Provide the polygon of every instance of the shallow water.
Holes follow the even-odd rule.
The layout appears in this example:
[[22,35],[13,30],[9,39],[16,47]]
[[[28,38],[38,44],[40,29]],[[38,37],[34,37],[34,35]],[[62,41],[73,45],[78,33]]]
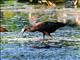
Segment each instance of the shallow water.
[[45,48],[39,49],[30,47],[29,45],[23,44],[1,44],[2,49],[1,52],[1,60],[80,60],[80,48],[71,46],[59,48],[53,48],[55,47],[46,49]]
[[[33,37],[34,38],[38,38],[36,39],[42,38],[42,33],[37,32],[31,33],[32,32],[27,32],[21,35],[21,36],[17,36],[21,33],[17,32],[4,32],[6,33],[1,33],[2,40],[4,40],[5,37],[5,41],[10,41],[6,39],[10,39],[15,40],[16,37],[20,42],[19,44],[17,40],[16,43],[7,43],[3,44],[5,43],[0,44],[1,46],[0,51],[1,49],[1,60],[80,60],[80,45],[78,46],[64,46],[60,48],[56,47],[44,48],[41,49],[37,48],[32,48],[32,46],[34,42],[33,43],[29,42],[31,43],[25,43],[27,42],[22,43],[23,40],[26,39],[24,40],[29,40],[29,38],[34,41]],[[53,40],[58,40],[62,39],[60,40],[64,39],[65,41],[65,39],[70,40],[75,40],[73,41],[77,40],[77,37],[75,36],[80,36],[80,30],[75,29],[75,28],[68,27],[64,27],[62,28],[61,28],[55,32],[53,33],[51,33],[51,34],[53,38]],[[78,37],[78,41],[80,38],[80,37]],[[20,38],[21,40],[22,41],[19,40]]]

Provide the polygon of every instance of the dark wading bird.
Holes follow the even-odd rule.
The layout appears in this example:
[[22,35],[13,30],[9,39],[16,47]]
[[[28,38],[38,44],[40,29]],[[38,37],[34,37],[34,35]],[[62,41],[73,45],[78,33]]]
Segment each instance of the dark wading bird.
[[59,22],[53,22],[47,21],[45,22],[39,22],[35,24],[30,28],[26,28],[26,27],[22,29],[24,29],[23,32],[27,32],[25,31],[29,32],[33,32],[38,31],[43,33],[43,39],[45,39],[45,35],[47,35],[51,37],[50,33],[54,32],[58,29],[65,26],[67,24]]
[[8,30],[7,29],[0,26],[0,32],[8,32]]

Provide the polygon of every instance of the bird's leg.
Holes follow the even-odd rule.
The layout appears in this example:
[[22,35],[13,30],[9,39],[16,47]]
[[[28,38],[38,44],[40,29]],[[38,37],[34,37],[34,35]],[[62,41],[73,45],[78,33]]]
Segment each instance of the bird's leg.
[[48,33],[46,32],[44,33],[43,34],[43,40],[47,40],[46,35],[48,35]]
[[[51,40],[52,39],[52,35],[51,37],[50,33],[44,31],[43,34],[43,40]],[[48,38],[45,38],[45,34],[46,36]]]
[[42,43],[46,46],[48,46],[48,41],[49,40],[45,39],[45,33],[43,33],[43,42]]
[[52,40],[52,37],[49,33],[48,35],[50,40]]
[[43,40],[45,40],[45,34],[43,32]]

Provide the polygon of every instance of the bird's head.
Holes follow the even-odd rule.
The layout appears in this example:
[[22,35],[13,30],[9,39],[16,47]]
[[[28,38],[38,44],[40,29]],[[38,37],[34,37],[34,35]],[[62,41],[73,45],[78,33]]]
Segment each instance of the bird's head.
[[26,26],[21,30],[24,32],[33,32],[37,30],[36,26]]
[[21,32],[29,32],[30,31],[30,27],[25,25],[22,29]]

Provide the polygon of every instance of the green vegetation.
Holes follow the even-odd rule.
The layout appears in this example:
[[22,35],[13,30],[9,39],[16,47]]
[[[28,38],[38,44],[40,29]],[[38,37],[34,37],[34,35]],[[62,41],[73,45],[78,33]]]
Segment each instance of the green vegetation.
[[75,38],[80,38],[80,35],[74,35]]
[[7,10],[3,12],[4,19],[8,20],[17,14],[14,13],[14,12]]
[[24,25],[29,25],[28,14],[21,12],[16,13],[11,11],[7,11],[7,10],[3,12],[3,16],[5,17],[1,20],[1,25],[6,25],[6,27],[8,30],[9,31],[20,31]]

